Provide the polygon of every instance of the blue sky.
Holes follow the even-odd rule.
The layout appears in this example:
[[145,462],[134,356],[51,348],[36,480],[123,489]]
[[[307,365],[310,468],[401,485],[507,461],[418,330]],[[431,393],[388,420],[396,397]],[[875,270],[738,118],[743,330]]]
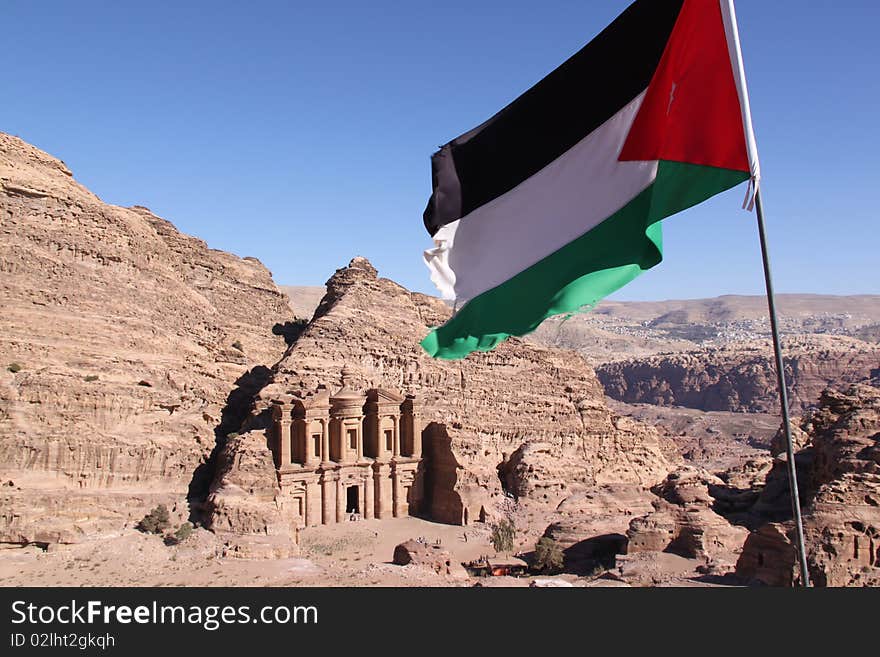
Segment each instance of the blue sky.
[[[430,243],[420,218],[430,191],[430,154],[441,144],[485,120],[580,48],[629,4],[626,0],[389,2],[118,2],[5,0],[4,5],[3,77],[0,89],[0,130],[15,134],[64,160],[79,180],[106,201],[121,205],[144,205],[214,247],[263,260],[280,284],[319,285],[354,255],[366,255],[386,275],[415,290],[433,292],[420,252]],[[875,126],[880,90],[877,4],[866,0],[740,0],[737,5],[762,167],[771,252],[778,292],[879,293],[877,203],[880,144]],[[732,293],[755,294],[763,291],[754,216],[739,209],[745,188],[738,188],[665,222],[665,261],[614,296],[619,299],[693,298]]]

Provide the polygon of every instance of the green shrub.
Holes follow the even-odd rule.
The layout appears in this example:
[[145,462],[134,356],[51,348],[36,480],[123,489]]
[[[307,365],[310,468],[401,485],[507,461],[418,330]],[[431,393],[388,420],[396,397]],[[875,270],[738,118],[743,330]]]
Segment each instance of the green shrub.
[[88,375],[83,379],[87,382],[93,382],[98,380],[100,376],[96,375]]
[[563,552],[559,544],[551,538],[545,536],[540,538],[535,547],[532,568],[536,571],[543,574],[555,574],[561,572],[563,568],[564,560]]
[[191,536],[193,532],[193,525],[188,522],[183,522],[178,528],[175,532],[174,535],[177,540],[181,542],[185,540]]
[[140,521],[136,527],[140,531],[145,533],[160,534],[167,530],[170,526],[168,509],[163,503],[155,508]]
[[491,542],[496,551],[501,553],[513,551],[516,534],[516,529],[514,523],[509,519],[504,519],[492,526]]
[[193,529],[193,525],[188,522],[184,522],[178,527],[174,533],[165,536],[164,541],[166,545],[176,545],[184,541],[192,535]]
[[16,362],[15,362],[8,364],[7,370],[10,372],[14,374],[19,372],[23,369],[22,365]]

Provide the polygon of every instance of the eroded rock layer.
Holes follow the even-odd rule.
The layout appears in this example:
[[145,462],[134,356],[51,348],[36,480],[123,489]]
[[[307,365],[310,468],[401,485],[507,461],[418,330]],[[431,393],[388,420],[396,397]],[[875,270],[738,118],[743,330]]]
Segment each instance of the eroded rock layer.
[[184,501],[196,470],[211,451],[234,383],[257,364],[274,362],[284,350],[284,339],[272,333],[273,324],[292,319],[285,300],[262,263],[208,248],[203,241],[181,234],[167,221],[141,207],[125,208],[109,205],[76,182],[64,163],[15,137],[0,132],[0,366],[0,479],[12,483],[3,489],[0,542],[76,540],[78,536],[114,529],[139,518],[156,500]]
[[[800,420],[799,442],[803,447],[797,455],[798,477],[803,507],[807,559],[812,581],[821,586],[880,585],[880,388],[860,384],[845,391],[827,391],[821,396],[817,409]],[[767,484],[752,512],[757,518],[771,520],[750,535],[737,566],[737,575],[773,585],[789,585],[797,580],[793,526],[785,506],[788,499],[787,480],[781,460],[768,475]]]
[[[778,396],[772,351],[768,340],[759,340],[744,344],[661,355],[604,364],[596,370],[608,396],[624,402],[688,407],[706,411],[771,412],[778,410]],[[787,381],[790,387],[790,402],[793,408],[806,408],[813,404],[824,389],[868,381],[880,368],[880,347],[854,338],[815,335],[794,337],[785,341],[784,348]]]

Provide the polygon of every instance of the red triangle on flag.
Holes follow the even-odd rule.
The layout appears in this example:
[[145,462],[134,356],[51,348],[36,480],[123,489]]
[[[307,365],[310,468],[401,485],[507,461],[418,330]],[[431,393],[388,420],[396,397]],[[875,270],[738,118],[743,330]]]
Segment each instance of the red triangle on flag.
[[660,62],[619,157],[621,161],[666,160],[750,172],[739,96],[736,87],[719,0],[685,0]]

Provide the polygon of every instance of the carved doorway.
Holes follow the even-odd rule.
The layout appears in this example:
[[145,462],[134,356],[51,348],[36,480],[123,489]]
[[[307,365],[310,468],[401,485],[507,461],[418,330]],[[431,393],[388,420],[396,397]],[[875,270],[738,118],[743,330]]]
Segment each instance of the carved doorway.
[[350,514],[353,513],[360,513],[359,496],[360,487],[357,485],[352,486],[348,486],[346,490],[346,513]]

